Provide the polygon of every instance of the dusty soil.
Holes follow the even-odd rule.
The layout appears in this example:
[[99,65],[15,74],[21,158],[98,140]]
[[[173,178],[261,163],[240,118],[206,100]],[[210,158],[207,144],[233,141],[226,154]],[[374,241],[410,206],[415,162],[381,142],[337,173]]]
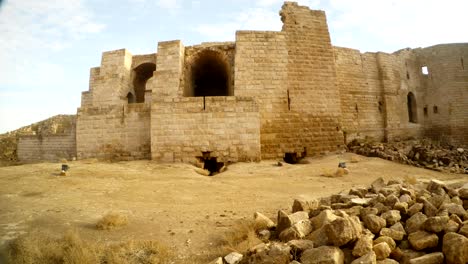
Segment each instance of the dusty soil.
[[[202,176],[196,173],[190,164],[158,164],[148,161],[105,163],[90,160],[70,162],[69,176],[58,176],[61,168],[60,163],[43,163],[0,168],[0,245],[32,229],[45,230],[58,235],[71,228],[79,231],[83,238],[105,242],[130,240],[157,240],[170,247],[182,262],[205,263],[219,254],[217,242],[224,232],[237,220],[251,217],[256,210],[274,218],[278,209],[290,210],[293,199],[297,197],[309,198],[326,196],[356,186],[366,186],[379,177],[387,179],[403,179],[414,176],[419,179],[468,180],[465,175],[436,172],[375,158],[359,157],[360,162],[350,163],[352,153],[307,159],[308,164],[275,166],[276,161],[264,161],[257,163],[240,163],[230,165],[227,171],[212,177]],[[96,221],[109,212],[117,212],[127,215],[129,224],[121,229],[104,231],[95,229]],[[346,161],[351,174],[336,178],[325,177],[320,174],[334,172],[339,161]]]

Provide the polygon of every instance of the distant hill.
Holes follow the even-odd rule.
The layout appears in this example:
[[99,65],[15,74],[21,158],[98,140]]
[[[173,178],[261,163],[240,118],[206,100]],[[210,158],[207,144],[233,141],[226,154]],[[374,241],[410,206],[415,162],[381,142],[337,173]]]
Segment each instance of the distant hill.
[[19,128],[19,129],[2,134],[0,134],[0,165],[12,165],[18,163],[17,150],[17,146],[18,138],[23,135],[41,135],[43,136],[57,134],[62,134],[70,132],[74,125],[76,121],[76,115],[57,115],[42,121],[26,126]]

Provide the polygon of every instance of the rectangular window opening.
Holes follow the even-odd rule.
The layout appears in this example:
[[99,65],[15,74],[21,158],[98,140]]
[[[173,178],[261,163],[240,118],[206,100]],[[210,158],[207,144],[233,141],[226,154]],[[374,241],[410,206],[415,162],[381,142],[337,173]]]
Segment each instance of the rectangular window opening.
[[437,106],[433,106],[433,113],[436,114],[438,113],[438,107]]
[[427,117],[428,115],[428,108],[426,105],[424,108],[424,116]]
[[423,75],[428,75],[429,74],[428,67],[426,66],[422,66],[421,70]]

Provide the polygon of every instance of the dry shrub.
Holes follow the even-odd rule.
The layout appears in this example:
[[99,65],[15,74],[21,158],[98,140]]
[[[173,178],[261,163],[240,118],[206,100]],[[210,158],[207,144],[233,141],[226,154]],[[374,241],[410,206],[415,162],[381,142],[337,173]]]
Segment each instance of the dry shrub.
[[361,160],[358,156],[354,155],[352,155],[350,161],[352,163],[357,163]]
[[108,230],[125,226],[129,223],[128,222],[127,216],[116,212],[111,212],[103,216],[96,224],[96,228],[100,230]]
[[321,176],[328,177],[342,177],[346,174],[347,174],[345,170],[343,168],[339,168],[335,171],[331,169],[323,169],[322,172]]
[[263,242],[257,237],[257,230],[256,226],[255,221],[251,220],[239,220],[227,231],[222,235],[221,240],[221,251],[226,254],[233,251],[240,252],[246,252],[250,248]]
[[166,264],[173,263],[172,256],[167,248],[155,241],[131,241],[109,245],[100,244],[89,241],[82,240],[76,231],[68,231],[62,238],[53,237],[48,234],[43,232],[33,231],[14,240],[8,244],[4,250],[7,263],[16,264],[44,263],[57,264],[67,263],[68,264],[121,264],[126,263],[135,264],[139,263],[154,264]]

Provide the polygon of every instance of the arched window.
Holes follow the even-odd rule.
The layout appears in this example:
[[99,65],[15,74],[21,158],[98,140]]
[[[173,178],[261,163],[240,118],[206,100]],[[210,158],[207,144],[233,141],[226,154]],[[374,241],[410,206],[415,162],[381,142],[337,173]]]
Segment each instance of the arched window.
[[228,63],[223,56],[223,54],[216,51],[209,50],[205,50],[195,55],[195,56],[188,67],[186,88],[184,94],[186,96],[227,96],[232,95],[232,91],[230,91],[230,68]]
[[409,122],[413,123],[417,123],[417,106],[415,97],[413,93],[411,92],[409,92],[407,96],[407,106],[408,112]]
[[135,102],[137,103],[141,103],[145,101],[145,97],[146,83],[153,75],[154,72],[157,66],[153,63],[143,63],[134,69],[134,76],[133,83],[135,94]]
[[129,92],[126,97],[127,97],[127,101],[129,104],[134,103],[135,103],[135,99],[134,95],[130,92]]

